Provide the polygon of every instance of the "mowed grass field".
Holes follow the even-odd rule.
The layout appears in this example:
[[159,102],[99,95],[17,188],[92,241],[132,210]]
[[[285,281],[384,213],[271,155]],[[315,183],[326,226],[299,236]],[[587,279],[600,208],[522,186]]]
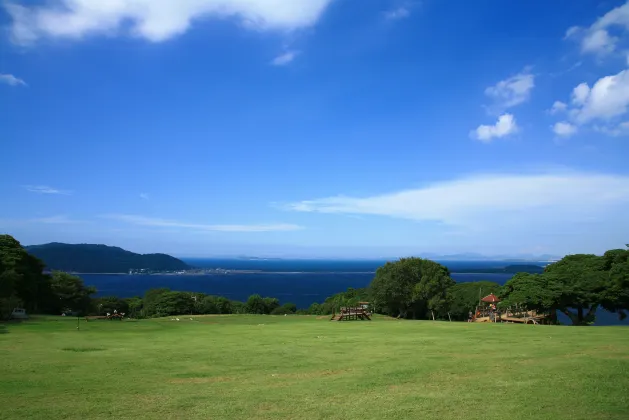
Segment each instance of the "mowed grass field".
[[180,316],[180,322],[168,319],[129,321],[81,321],[78,332],[76,318],[36,318],[25,323],[0,325],[0,419],[432,419],[606,419],[629,419],[629,329],[625,327],[572,327],[407,321],[378,318],[371,322],[330,322],[325,318],[302,316],[218,316],[196,317]]

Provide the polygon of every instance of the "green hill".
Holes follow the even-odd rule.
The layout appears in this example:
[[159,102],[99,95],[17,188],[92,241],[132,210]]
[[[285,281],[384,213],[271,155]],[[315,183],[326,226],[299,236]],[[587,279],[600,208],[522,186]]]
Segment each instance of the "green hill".
[[133,269],[145,269],[149,271],[174,271],[192,268],[177,258],[164,254],[138,254],[116,247],[92,244],[76,244],[50,243],[24,247],[28,252],[44,262],[48,270],[59,270],[82,273],[126,273]]

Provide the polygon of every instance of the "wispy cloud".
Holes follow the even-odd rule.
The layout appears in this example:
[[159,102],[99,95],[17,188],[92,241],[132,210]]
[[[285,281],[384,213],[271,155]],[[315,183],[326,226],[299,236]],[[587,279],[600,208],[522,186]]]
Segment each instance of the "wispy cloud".
[[10,86],[27,86],[26,82],[23,80],[11,74],[1,74],[0,72],[0,83],[4,83],[9,85]]
[[294,231],[303,229],[303,227],[292,224],[271,224],[249,225],[218,225],[208,224],[190,223],[173,220],[154,218],[134,215],[114,214],[109,215],[102,215],[101,217],[135,225],[157,227],[172,227],[203,231],[230,232],[261,232],[284,231]]
[[419,221],[435,222],[468,228],[489,227],[501,228],[509,224],[520,226],[552,221],[557,223],[601,220],[608,211],[623,211],[629,203],[629,177],[625,176],[564,171],[559,173],[523,174],[519,175],[509,174],[505,175],[495,174],[467,177],[429,185],[419,188],[366,197],[355,197],[339,196],[291,203],[282,207],[287,210],[336,214],[375,215]]
[[296,57],[299,53],[298,51],[288,51],[274,58],[271,62],[272,65],[277,66],[283,66],[288,64],[292,62]]
[[142,193],[138,195],[140,196],[139,197],[144,200],[149,200],[149,194],[147,193]]
[[410,16],[413,9],[420,5],[420,1],[404,1],[406,2],[400,3],[388,10],[383,13],[385,19],[392,21],[397,20],[404,19]]
[[88,223],[84,221],[72,219],[66,215],[58,215],[54,216],[31,219],[30,222],[48,224],[73,224]]
[[11,19],[11,37],[15,43],[23,45],[31,44],[43,38],[61,38],[78,40],[91,35],[103,35],[114,36],[120,34],[143,38],[153,42],[160,42],[185,33],[193,22],[206,18],[234,18],[246,27],[261,30],[293,30],[311,26],[316,23],[325,9],[333,0],[288,1],[250,0],[193,0],[174,2],[170,0],[128,0],[106,1],[84,0],[50,0],[26,6],[10,3],[4,5]]
[[384,17],[388,20],[396,20],[405,18],[410,16],[410,9],[406,6],[403,6],[387,11],[384,13]]
[[494,125],[481,125],[470,133],[471,137],[485,143],[489,143],[495,138],[500,138],[508,136],[517,132],[519,128],[518,127],[515,118],[512,114],[505,114],[500,116]]
[[530,97],[531,92],[535,85],[535,76],[530,72],[530,68],[525,68],[522,72],[508,78],[497,83],[493,86],[487,87],[484,93],[495,101],[493,107],[496,111],[501,112],[506,109],[516,106],[527,101]]
[[573,26],[567,30],[564,39],[570,39],[577,40],[580,44],[582,54],[594,54],[600,57],[611,54],[618,50],[618,46],[622,41],[621,37],[610,34],[610,28],[618,29],[618,34],[625,37],[629,26],[629,1],[624,4],[611,10],[604,15],[600,17],[589,27],[585,27]]
[[67,195],[71,195],[72,193],[71,191],[58,189],[43,185],[36,186],[30,185],[23,186],[27,191],[40,194],[50,194]]

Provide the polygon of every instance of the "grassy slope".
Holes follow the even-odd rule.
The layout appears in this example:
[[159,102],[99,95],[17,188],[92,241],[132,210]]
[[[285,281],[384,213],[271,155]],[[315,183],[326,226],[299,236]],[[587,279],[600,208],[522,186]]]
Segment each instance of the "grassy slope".
[[629,408],[629,330],[625,327],[599,327],[591,328],[398,321],[377,319],[372,322],[332,322],[311,317],[226,316],[222,317],[180,317],[183,321],[155,320],[120,322],[98,321],[81,324],[81,330],[76,332],[76,319],[53,318],[0,327],[0,418],[78,419],[123,418],[179,419],[184,418],[294,419],[299,418],[420,419],[627,419]]

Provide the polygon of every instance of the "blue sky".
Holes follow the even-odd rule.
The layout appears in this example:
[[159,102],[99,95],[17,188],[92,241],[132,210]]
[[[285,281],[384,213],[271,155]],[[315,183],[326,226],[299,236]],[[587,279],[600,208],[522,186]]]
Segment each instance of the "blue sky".
[[120,0],[112,3],[83,0],[9,1],[1,5],[0,72],[0,229],[26,244],[51,242],[104,243],[140,252],[166,252],[181,256],[237,255],[339,257],[385,257],[411,254],[473,252],[489,255],[594,252],[621,247],[629,241],[629,5],[623,1],[521,0],[513,1],[405,0]]

